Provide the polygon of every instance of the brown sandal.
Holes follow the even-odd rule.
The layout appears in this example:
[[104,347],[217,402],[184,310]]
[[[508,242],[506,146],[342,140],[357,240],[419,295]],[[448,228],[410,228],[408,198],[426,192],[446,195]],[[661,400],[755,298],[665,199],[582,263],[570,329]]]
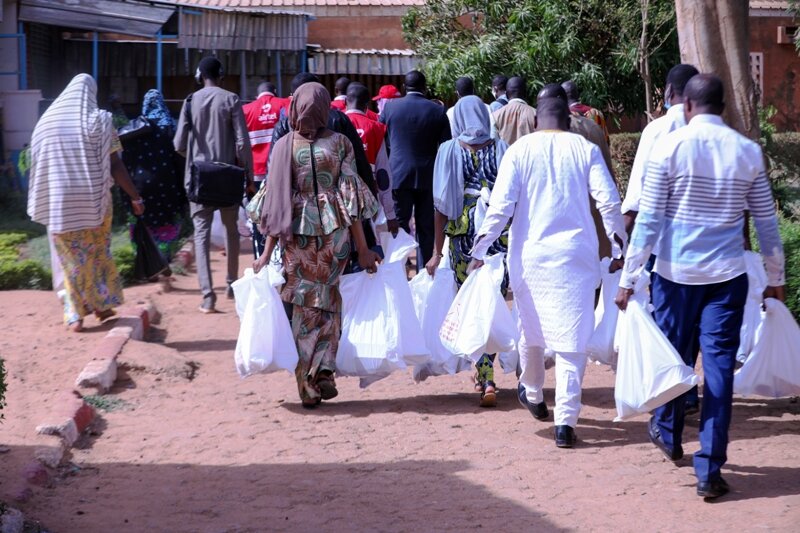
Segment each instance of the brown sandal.
[[113,309],[106,309],[108,310],[94,312],[97,319],[101,323],[112,318],[116,316],[116,311]]
[[483,393],[481,397],[480,406],[483,407],[496,407],[497,404],[496,391],[495,387],[492,385],[487,383]]
[[332,377],[328,375],[321,375],[317,380],[316,384],[319,389],[322,400],[329,400],[334,398],[338,395],[338,391],[336,387]]

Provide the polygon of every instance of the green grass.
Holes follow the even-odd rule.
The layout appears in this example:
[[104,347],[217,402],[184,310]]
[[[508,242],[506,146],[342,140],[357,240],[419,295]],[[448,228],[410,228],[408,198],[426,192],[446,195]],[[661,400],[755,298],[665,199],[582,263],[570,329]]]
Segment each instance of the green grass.
[[108,412],[128,408],[129,404],[123,400],[118,398],[98,395],[88,395],[83,398],[85,402],[96,409]]

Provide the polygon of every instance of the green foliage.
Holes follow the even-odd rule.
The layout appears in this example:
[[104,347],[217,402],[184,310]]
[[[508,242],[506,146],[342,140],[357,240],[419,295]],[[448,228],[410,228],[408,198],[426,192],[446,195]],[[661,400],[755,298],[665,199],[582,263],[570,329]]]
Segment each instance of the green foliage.
[[32,260],[0,259],[0,290],[14,290],[23,289],[48,290],[52,288],[51,275],[50,271],[44,267],[39,262]]
[[610,136],[610,148],[614,173],[619,186],[620,196],[624,198],[640,137],[640,133],[625,133],[621,134],[615,134]]
[[[622,109],[631,114],[645,109],[643,83],[637,71],[642,24],[640,0],[522,0],[515,2],[504,0],[429,0],[422,6],[411,9],[403,19],[404,36],[422,58],[430,86],[439,96],[453,96],[455,78],[466,75],[475,78],[477,92],[484,97],[489,97],[491,77],[499,73],[524,76],[528,81],[531,100],[545,83],[572,79],[582,88],[582,101],[602,109]],[[654,83],[661,86],[670,66],[679,60],[674,18],[674,4],[666,0],[651,0],[648,30],[651,34],[650,67]]]
[[126,408],[129,405],[125,401],[119,398],[99,395],[88,395],[83,397],[84,401],[96,409],[109,412]]
[[4,364],[4,360],[0,357],[0,421],[4,418],[2,411],[6,404],[5,398],[6,388],[7,388],[6,381],[6,372]]
[[112,255],[118,272],[125,286],[131,285],[134,281],[134,271],[135,253],[129,242],[127,245],[116,247],[112,247]]
[[14,232],[12,233],[4,233],[0,234],[0,260],[15,260],[19,255],[19,247],[26,242],[28,237],[25,233]]

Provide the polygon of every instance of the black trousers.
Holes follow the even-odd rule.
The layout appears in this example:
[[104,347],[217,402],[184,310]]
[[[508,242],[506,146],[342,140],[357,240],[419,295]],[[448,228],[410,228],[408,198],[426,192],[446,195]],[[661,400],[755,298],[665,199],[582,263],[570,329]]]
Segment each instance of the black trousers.
[[399,225],[406,231],[410,232],[409,223],[413,212],[415,221],[417,241],[421,249],[422,259],[418,258],[418,269],[423,268],[432,257],[434,244],[434,212],[432,190],[404,189],[395,189],[393,193],[395,204],[395,209]]

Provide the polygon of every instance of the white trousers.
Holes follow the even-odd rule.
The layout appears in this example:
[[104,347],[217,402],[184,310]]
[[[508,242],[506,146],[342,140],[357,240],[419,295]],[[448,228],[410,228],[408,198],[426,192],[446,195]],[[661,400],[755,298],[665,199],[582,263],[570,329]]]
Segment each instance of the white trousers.
[[[587,363],[587,357],[585,353],[565,353],[555,352],[555,366],[556,380],[554,418],[555,425],[566,425],[575,428],[579,417],[581,406],[582,383]],[[525,389],[528,402],[532,404],[537,404],[543,402],[543,387],[545,379],[545,365],[544,348],[539,346],[528,346],[523,335],[519,343],[519,348],[521,372],[519,380]]]

